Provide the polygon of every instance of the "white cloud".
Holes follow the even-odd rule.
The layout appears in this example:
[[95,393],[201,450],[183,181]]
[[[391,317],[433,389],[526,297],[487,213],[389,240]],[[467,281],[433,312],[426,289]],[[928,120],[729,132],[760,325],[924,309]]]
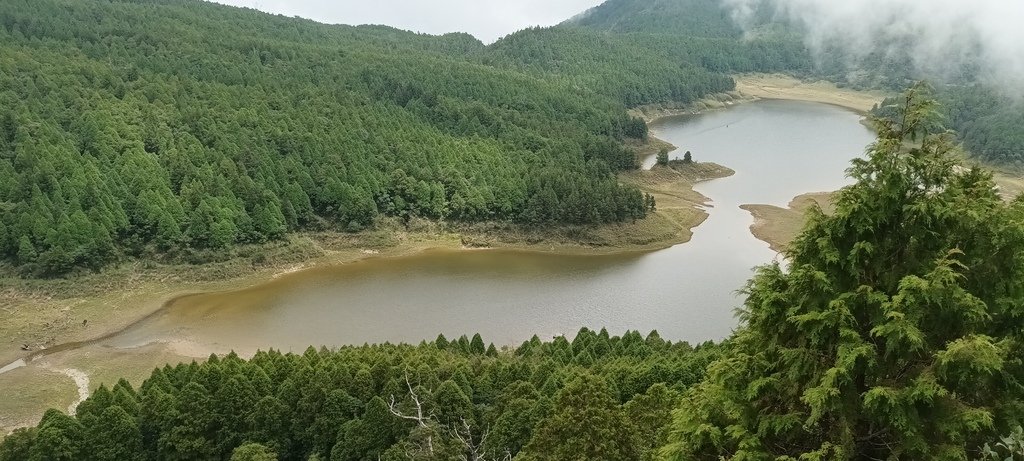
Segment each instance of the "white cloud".
[[440,34],[451,32],[467,32],[488,43],[513,32],[531,26],[554,25],[593,6],[600,4],[602,0],[367,0],[216,0],[217,3],[254,8],[271,13],[302,17],[326,23],[343,24],[382,24],[423,33]]
[[808,45],[819,50],[822,43],[840,43],[850,52],[861,55],[875,51],[889,51],[899,37],[912,36],[916,43],[914,53],[919,69],[926,72],[941,72],[960,64],[967,57],[978,58],[983,67],[984,77],[1001,84],[1017,93],[1024,92],[1024,1],[1020,0],[724,0],[733,10],[737,19],[744,25],[757,5],[767,2],[773,5],[787,17],[806,26],[809,32]]

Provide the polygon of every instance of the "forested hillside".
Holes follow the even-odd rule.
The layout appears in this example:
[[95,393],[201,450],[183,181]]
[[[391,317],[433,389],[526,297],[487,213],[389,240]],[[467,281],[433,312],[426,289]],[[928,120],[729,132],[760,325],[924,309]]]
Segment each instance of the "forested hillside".
[[684,103],[693,101],[709,94],[734,90],[734,83],[730,76],[705,70],[697,62],[667,55],[662,47],[651,47],[644,43],[628,38],[597,33],[584,29],[555,27],[524,30],[504,38],[489,48],[485,59],[487,63],[510,69],[519,69],[545,79],[565,79],[572,87],[589,88],[614,97],[628,106],[671,101]]
[[425,460],[578,459],[633,460],[650,459],[667,438],[665,427],[684,390],[701,380],[706,365],[721,355],[721,346],[707,345],[695,349],[686,344],[665,342],[655,332],[645,337],[634,331],[618,338],[584,329],[570,342],[561,337],[545,343],[535,337],[512,352],[497,352],[493,345],[487,348],[479,335],[450,342],[444,338],[418,346],[368,346],[331,351],[310,349],[302,355],[262,352],[246,362],[233,354],[203,363],[160,368],[137,390],[124,381],[111,388],[102,387],[80,405],[75,417],[50,410],[37,428],[15,432],[0,445],[0,461],[50,460],[115,461],[162,459],[202,460],[230,458],[237,448],[273,454],[267,460]]
[[699,67],[709,71],[726,73],[747,72],[784,72],[798,76],[809,75],[816,67],[799,31],[779,21],[764,3],[761,11],[754,12],[754,29],[749,33],[744,33],[721,0],[610,0],[564,23],[563,27],[597,32],[611,40],[618,40],[673,62]]
[[648,50],[664,50],[674,59],[696,64],[707,70],[721,72],[780,72],[795,76],[828,80],[844,86],[901,91],[918,79],[927,78],[935,82],[950,125],[968,149],[968,153],[985,162],[1024,169],[1024,112],[1020,103],[999,89],[978,83],[979,64],[955,55],[949,62],[922,63],[914,60],[913,51],[920,48],[915,37],[898,28],[891,30],[889,36],[871,37],[875,42],[887,44],[874,50],[852,50],[838,39],[819,40],[814,54],[805,45],[805,29],[773,11],[771,1],[756,4],[759,9],[751,12],[745,31],[736,23],[727,5],[720,0],[610,0],[566,22],[564,26],[577,27],[600,32]]
[[[642,218],[650,207],[640,191],[617,184],[614,173],[637,165],[621,141],[646,136],[646,125],[626,115],[626,108],[649,103],[684,103],[735,87],[729,72],[781,72],[846,81],[859,75],[836,62],[814,61],[797,31],[762,11],[756,33],[744,36],[717,0],[613,0],[559,27],[526,29],[488,46],[465,34],[426,36],[383,27],[332,26],[196,1],[14,0],[0,10],[0,266],[27,276],[55,276],[83,268],[97,269],[126,258],[179,258],[240,244],[272,241],[296,230],[361,230],[381,216],[470,222],[505,221],[530,226],[619,222]],[[1017,127],[1020,111],[987,89],[951,88],[945,96],[954,123],[971,152],[988,161],[1018,165],[1024,146]],[[887,81],[870,83],[896,87],[907,82],[906,68],[896,64]]]
[[697,37],[738,38],[742,35],[742,30],[734,21],[728,8],[721,0],[609,0],[567,21],[565,23],[613,33],[660,33],[682,35]]
[[[619,98],[557,78],[545,78],[507,66],[486,66],[484,46],[467,35],[425,36],[385,28],[332,26],[200,2],[16,0],[0,10],[0,255],[26,275],[56,275],[82,266],[96,269],[126,256],[150,256],[265,241],[299,229],[358,229],[371,225],[377,215],[472,221],[501,220],[527,224],[612,222],[642,218],[647,208],[639,191],[616,183],[614,171],[636,167],[634,157],[619,144],[625,137],[644,138],[646,125],[628,117]],[[638,79],[658,81],[640,72]],[[719,76],[718,85],[732,84]]]
[[948,87],[940,94],[949,126],[954,129],[968,151],[983,160],[1024,170],[1024,102],[1008,98],[1001,92],[996,89],[981,85],[964,85]]
[[667,34],[639,34],[616,35],[574,26],[526,29],[504,38],[488,48],[484,62],[500,67],[518,69],[548,80],[563,80],[578,88],[589,88],[614,97],[628,107],[663,102],[688,103],[710,94],[734,90],[734,83],[729,74],[737,72],[798,72],[811,69],[809,57],[801,44],[779,33],[768,33],[754,40],[744,41],[733,38],[707,38]]
[[[71,417],[52,409],[35,428],[18,430],[0,442],[0,461],[197,459],[270,460],[562,460],[879,459],[1006,459],[1006,450],[992,443],[1024,423],[1024,201],[1006,202],[997,194],[990,173],[958,164],[956,142],[936,127],[941,118],[926,86],[916,86],[873,122],[880,137],[849,170],[856,183],[839,192],[833,214],[812,210],[808,225],[787,252],[788,270],[777,262],[761,267],[746,287],[740,327],[725,344],[694,347],[632,332],[619,337],[583,329],[573,339],[529,340],[513,351],[499,351],[478,336],[420,344],[346,347],[334,351],[309,349],[301,355],[259,351],[251,360],[213,356],[205,363],[159,368],[137,390],[126,382],[96,390]],[[1003,445],[1023,443],[1007,437]]]

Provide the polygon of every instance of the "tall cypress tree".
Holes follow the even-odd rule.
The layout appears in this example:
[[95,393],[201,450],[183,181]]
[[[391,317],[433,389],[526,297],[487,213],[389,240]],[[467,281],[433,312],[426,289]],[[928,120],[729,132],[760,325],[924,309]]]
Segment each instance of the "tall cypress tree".
[[813,211],[809,225],[790,248],[788,271],[777,263],[760,268],[745,290],[748,296],[741,318],[745,326],[736,334],[731,355],[710,366],[708,379],[688,394],[675,418],[670,445],[663,451],[667,459],[972,459],[983,441],[1019,423],[1022,417],[1021,318],[1024,313],[1024,241],[1022,201],[1007,205],[999,197],[989,174],[959,166],[949,134],[936,131],[935,107],[926,86],[918,85],[901,98],[892,118],[874,120],[879,137],[863,159],[855,160],[849,174],[858,182],[840,192],[834,215]]

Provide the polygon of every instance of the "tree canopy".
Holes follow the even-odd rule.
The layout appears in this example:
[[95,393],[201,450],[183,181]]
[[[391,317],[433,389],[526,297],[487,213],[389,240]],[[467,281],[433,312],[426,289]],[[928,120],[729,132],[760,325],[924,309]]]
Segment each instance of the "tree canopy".
[[760,268],[747,287],[742,329],[736,334],[725,357],[709,367],[707,381],[688,392],[675,415],[669,446],[663,452],[668,459],[974,459],[984,444],[1019,424],[1024,416],[1021,357],[1024,307],[1024,202],[1003,203],[988,172],[958,165],[949,133],[935,133],[936,105],[919,85],[899,99],[892,118],[875,119],[878,139],[848,172],[858,182],[840,191],[833,215],[813,210],[809,224],[787,252],[788,270],[777,263]]
[[570,341],[562,336],[546,342],[535,337],[515,349],[498,352],[494,347],[479,348],[466,336],[450,341],[443,337],[416,346],[388,344],[284,354],[276,351],[259,352],[248,361],[231,354],[197,363],[160,367],[137,389],[122,380],[112,387],[102,386],[78,406],[75,417],[51,409],[36,428],[18,430],[0,443],[0,461],[51,460],[287,460],[497,460],[504,459],[581,460],[585,459],[650,460],[665,441],[670,408],[684,389],[699,382],[708,363],[719,357],[720,346],[709,344],[699,346],[663,341],[655,331],[646,336],[633,331],[619,337],[583,329]]
[[[382,27],[331,26],[203,2],[187,1],[15,0],[0,12],[0,258],[28,275],[60,275],[81,267],[96,270],[123,257],[171,255],[276,239],[301,229],[357,229],[372,225],[378,215],[464,221],[507,221],[531,225],[558,223],[597,224],[642,218],[648,208],[639,190],[617,183],[614,172],[637,167],[634,155],[622,146],[623,139],[646,137],[646,124],[628,115],[621,95],[573,82],[567,69],[544,75],[525,70],[531,64],[503,59],[512,44],[487,48],[467,35],[426,36]],[[676,83],[674,93],[695,95],[733,84],[727,77],[714,76],[713,85]],[[663,63],[629,74],[647,86],[666,73]],[[674,94],[640,91],[647,98],[670,98]],[[598,62],[620,50],[612,47],[592,60]],[[633,64],[609,60],[608,66],[626,67]],[[618,75],[603,68],[596,75]]]

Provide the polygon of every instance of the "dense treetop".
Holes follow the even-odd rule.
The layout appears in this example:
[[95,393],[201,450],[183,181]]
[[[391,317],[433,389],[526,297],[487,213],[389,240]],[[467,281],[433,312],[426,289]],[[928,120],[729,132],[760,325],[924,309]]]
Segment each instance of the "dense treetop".
[[36,428],[17,431],[0,443],[0,461],[73,460],[266,460],[495,460],[508,459],[569,460],[650,460],[666,438],[665,427],[682,391],[699,381],[707,364],[720,356],[721,347],[709,344],[698,347],[664,341],[654,332],[645,337],[633,331],[619,337],[583,329],[571,342],[562,337],[544,343],[535,337],[513,351],[498,352],[493,345],[487,347],[480,336],[449,341],[443,337],[420,346],[392,345],[349,347],[333,351],[309,349],[303,355],[261,352],[250,360],[213,356],[204,364],[185,364],[157,369],[137,390],[123,380],[112,387],[102,386],[80,405],[74,417],[50,410]]
[[849,171],[856,184],[840,191],[833,215],[812,212],[810,222],[788,251],[789,269],[773,264],[760,268],[747,287],[743,323],[726,357],[708,368],[708,379],[685,396],[676,414],[666,458],[682,460],[755,459],[978,459],[983,445],[1024,421],[1024,342],[1024,201],[1007,204],[998,196],[989,173],[959,166],[953,153],[955,146],[947,133],[934,134],[938,114],[924,87],[916,87],[892,108],[892,117],[875,121],[879,139]]
[[742,31],[732,18],[730,12],[721,0],[609,0],[567,21],[566,25],[575,25],[615,33],[666,33],[698,37],[738,38],[742,35]]
[[200,1],[8,1],[0,12],[0,240],[0,258],[33,275],[57,275],[82,266],[97,268],[127,255],[169,254],[279,238],[286,232],[307,228],[357,229],[372,224],[377,215],[475,221],[504,220],[533,224],[554,222],[597,223],[638,219],[645,214],[644,197],[634,188],[619,186],[613,172],[635,167],[635,158],[619,144],[625,137],[644,138],[647,126],[627,116],[621,100],[559,79],[544,79],[516,69],[482,64],[485,47],[467,35],[424,36],[381,27],[328,26]]
[[617,37],[651,52],[661,50],[684,62],[695,63],[708,70],[722,72],[780,72],[800,77],[824,79],[849,87],[901,91],[924,76],[939,83],[937,96],[944,105],[950,128],[954,129],[970,154],[988,163],[1024,168],[1024,111],[1019,100],[1007,95],[1019,94],[1019,89],[1002,90],[980,82],[980,63],[963,56],[951,56],[949,62],[921,63],[912,53],[921,47],[917,37],[902,28],[894,28],[885,35],[871,38],[886,45],[873,50],[853,50],[839,37],[816,40],[817,53],[812,53],[805,45],[806,32],[801,24],[791,22],[772,9],[771,2],[758,2],[742,30],[733,19],[730,10],[722,0],[610,0],[566,22],[565,26],[580,27]]
[[487,47],[466,34],[421,35],[378,26],[332,26],[196,1],[15,0],[0,11],[0,233],[0,258],[27,275],[59,275],[80,267],[98,268],[127,256],[174,255],[280,238],[287,232],[311,228],[362,229],[380,215],[464,221],[502,220],[534,225],[557,223],[593,224],[643,218],[646,200],[635,188],[618,185],[613,173],[637,166],[621,140],[646,137],[645,123],[626,114],[626,107],[659,102],[689,102],[708,94],[731,90],[735,83],[723,72],[807,68],[806,57],[774,36],[743,43],[730,36],[614,36],[588,28],[566,27],[524,30]]

